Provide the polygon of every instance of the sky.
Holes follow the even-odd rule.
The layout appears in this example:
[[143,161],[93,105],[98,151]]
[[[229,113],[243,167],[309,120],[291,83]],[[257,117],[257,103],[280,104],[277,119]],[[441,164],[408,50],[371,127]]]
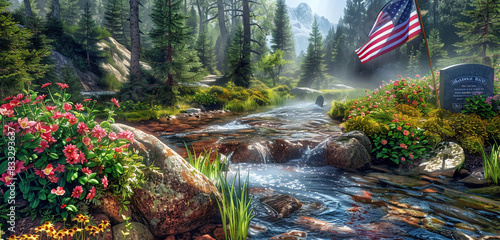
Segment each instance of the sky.
[[300,3],[305,2],[311,7],[312,11],[320,16],[324,16],[332,23],[336,24],[342,15],[346,4],[346,0],[286,0],[287,7],[293,7],[293,8],[297,7]]

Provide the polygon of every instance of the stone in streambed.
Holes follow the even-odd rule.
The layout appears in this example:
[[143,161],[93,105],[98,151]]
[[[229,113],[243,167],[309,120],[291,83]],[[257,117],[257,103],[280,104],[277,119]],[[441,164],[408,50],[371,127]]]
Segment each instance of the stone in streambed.
[[349,170],[355,170],[360,168],[371,161],[371,156],[367,149],[355,138],[340,138],[329,142],[326,147],[326,158],[328,166],[333,166],[339,168]]
[[425,181],[411,178],[409,177],[390,174],[382,173],[370,173],[366,175],[369,178],[375,178],[382,182],[401,187],[411,187],[409,188],[421,187],[426,186],[430,184],[430,182]]
[[366,134],[364,132],[355,130],[357,131],[352,131],[344,133],[337,139],[340,140],[353,138],[357,139],[359,143],[360,143],[365,147],[368,152],[371,152],[372,148],[372,144],[370,140]]
[[300,201],[293,197],[288,195],[282,194],[278,194],[280,195],[275,195],[273,196],[260,198],[260,201],[265,205],[272,209],[273,209],[276,214],[277,215],[273,217],[285,218],[290,217],[290,215],[294,212],[298,210],[302,207],[302,203]]
[[329,223],[328,222],[309,217],[305,217],[304,216],[297,218],[296,223],[300,225],[306,226],[312,230],[328,232],[333,232],[340,235],[356,235],[356,231],[353,229],[347,226],[340,226]]
[[453,177],[456,170],[465,160],[465,156],[463,148],[459,144],[450,142],[444,144],[429,154],[434,157],[428,158],[424,161],[416,168],[411,171],[418,175],[425,174],[434,177],[440,176]]
[[289,232],[275,236],[269,239],[272,240],[306,240],[307,238],[307,233],[302,231],[294,230]]
[[216,187],[208,178],[196,170],[179,155],[155,137],[133,128],[122,124],[113,124],[111,128],[115,131],[129,130],[135,134],[135,141],[131,146],[139,151],[146,165],[153,163],[159,170],[147,172],[146,176],[149,180],[140,188],[135,189],[131,201],[133,216],[147,226],[155,237],[159,238],[184,233],[195,229],[205,224],[218,214],[216,198],[220,196]]
[[275,163],[284,163],[289,161],[289,160],[302,158],[301,157],[303,152],[305,148],[302,144],[297,143],[293,143],[287,140],[281,139],[276,139],[271,142],[268,147],[269,147],[269,151],[271,155],[271,156]]

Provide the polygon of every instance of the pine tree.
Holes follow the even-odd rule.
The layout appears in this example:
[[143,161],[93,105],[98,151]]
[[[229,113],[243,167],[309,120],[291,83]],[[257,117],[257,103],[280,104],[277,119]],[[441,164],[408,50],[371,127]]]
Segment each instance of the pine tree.
[[190,28],[189,29],[188,35],[191,36],[191,39],[196,39],[196,36],[198,32],[198,13],[197,15],[195,8],[194,10],[194,6],[191,6],[189,13],[189,16],[186,21],[186,27]]
[[104,18],[105,20],[104,25],[106,30],[110,32],[112,37],[116,39],[118,34],[119,35],[123,34],[122,31],[121,20],[122,10],[120,6],[120,0],[108,0],[105,6]]
[[295,59],[295,53],[293,36],[291,30],[289,21],[288,12],[285,2],[285,0],[278,0],[274,19],[274,23],[275,27],[272,32],[272,46],[273,51],[280,50],[285,51],[285,59],[290,60]]
[[324,56],[324,60],[326,67],[326,72],[331,75],[335,74],[334,73],[334,66],[335,54],[336,50],[335,48],[336,44],[335,39],[335,31],[333,27],[331,27],[325,39]]
[[228,67],[228,73],[227,75],[235,85],[243,87],[248,88],[250,84],[249,77],[250,79],[251,71],[250,54],[245,54],[245,48],[243,28],[242,25],[238,25],[228,50],[228,55],[226,59]]
[[90,57],[96,55],[97,49],[98,36],[97,27],[95,22],[92,16],[90,3],[87,2],[84,6],[83,14],[79,22],[78,26],[78,30],[76,36],[79,42],[83,45],[85,52],[86,56],[87,64],[90,68],[92,62]]
[[324,75],[324,71],[325,67],[323,61],[324,63],[324,56],[322,48],[322,36],[319,30],[319,26],[316,17],[312,27],[312,31],[310,34],[309,43],[306,55],[302,63],[301,69],[302,71],[298,85],[302,87],[311,87],[313,84],[317,87],[323,87]]
[[186,82],[196,80],[200,77],[199,69],[201,66],[195,52],[187,46],[188,34],[188,28],[184,25],[186,17],[181,14],[182,9],[181,0],[156,0],[152,12],[151,17],[154,25],[150,32],[150,35],[154,45],[154,50],[156,54],[156,64],[155,69],[158,75],[166,82],[160,91],[164,95],[161,97],[168,97],[165,103],[171,104],[175,103],[175,97],[176,93],[174,85],[174,82]]
[[195,46],[195,50],[197,50],[197,53],[203,68],[205,68],[208,72],[213,73],[215,72],[216,58],[213,44],[211,39],[209,39],[208,35],[206,31],[207,30],[202,30],[202,31],[199,36]]
[[482,64],[487,65],[491,65],[491,60],[486,55],[487,51],[495,51],[500,45],[500,2],[497,0],[474,0],[474,2],[470,4],[474,9],[463,13],[470,18],[471,22],[460,22],[455,25],[459,28],[458,35],[464,39],[454,45],[460,48],[456,52],[463,53],[477,53],[482,59]]
[[3,98],[11,94],[18,93],[28,82],[42,77],[49,67],[41,63],[42,59],[50,54],[50,50],[46,49],[37,49],[32,47],[30,40],[33,34],[31,30],[27,28],[20,28],[11,15],[2,11],[10,4],[4,0],[0,0],[0,28],[0,95]]
[[61,17],[64,23],[69,26],[75,26],[77,22],[77,18],[74,16],[78,16],[80,13],[80,8],[77,4],[79,0],[61,0]]

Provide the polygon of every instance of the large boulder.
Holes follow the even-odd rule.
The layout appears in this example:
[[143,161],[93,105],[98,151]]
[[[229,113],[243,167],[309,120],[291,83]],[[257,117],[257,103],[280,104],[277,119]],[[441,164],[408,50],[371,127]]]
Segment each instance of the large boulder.
[[284,163],[289,161],[289,160],[302,158],[301,157],[303,152],[307,147],[304,145],[300,143],[293,143],[287,140],[281,139],[277,139],[272,141],[269,145],[269,149],[272,159],[277,163]]
[[371,152],[372,148],[372,144],[370,140],[366,134],[364,132],[355,130],[356,131],[352,131],[344,133],[338,138],[338,140],[342,140],[347,139],[354,138],[360,142],[366,149],[369,152]]
[[340,138],[329,142],[326,147],[326,159],[328,165],[343,169],[350,170],[355,170],[360,168],[371,161],[371,156],[367,149],[355,138]]
[[144,157],[144,163],[149,164],[153,163],[159,170],[146,173],[146,178],[151,179],[140,188],[134,189],[134,194],[131,200],[132,206],[133,217],[139,220],[146,225],[150,229],[152,234],[157,237],[165,237],[169,235],[179,234],[193,230],[208,222],[218,214],[218,210],[216,198],[220,198],[220,194],[212,181],[195,169],[180,156],[155,137],[134,128],[121,124],[113,124],[111,128],[115,131],[129,130],[135,134],[135,140],[132,146],[139,151],[139,154]]
[[300,98],[303,98],[310,95],[311,96],[317,96],[323,94],[322,92],[314,89],[303,87],[296,87],[291,89],[290,94],[296,96]]
[[434,152],[429,155],[433,156],[426,159],[416,168],[411,171],[419,174],[423,174],[435,177],[440,175],[443,176],[452,177],[457,169],[465,160],[465,156],[463,148],[459,144],[451,142],[443,143],[440,147],[433,151]]

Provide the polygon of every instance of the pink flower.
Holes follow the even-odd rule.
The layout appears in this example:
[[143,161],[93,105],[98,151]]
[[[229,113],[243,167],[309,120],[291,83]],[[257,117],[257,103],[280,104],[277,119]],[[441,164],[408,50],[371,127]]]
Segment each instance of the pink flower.
[[53,83],[46,83],[42,85],[41,88],[44,88],[49,86]]
[[66,84],[60,83],[55,83],[60,87],[62,88],[60,89],[65,89],[70,87]]
[[[80,135],[84,135],[88,133],[89,131],[88,127],[85,123],[81,122],[79,122],[77,126],[77,131]],[[86,145],[88,145],[87,143]]]
[[112,98],[111,101],[112,102],[119,108],[120,108],[120,106],[117,99],[116,98]]
[[0,179],[0,181],[4,182],[4,185],[9,185],[11,184],[13,180],[13,176],[11,174],[7,173],[3,173]]
[[50,182],[55,183],[57,183],[59,179],[56,175],[50,175],[46,177],[48,178]]
[[132,144],[134,141],[134,133],[128,130],[124,131],[123,131],[118,134],[118,138],[120,139],[124,139],[129,140]]
[[77,147],[76,146],[72,144],[67,144],[69,145],[64,146],[63,152],[66,158],[67,163],[72,164],[76,164],[78,161],[79,156]]
[[84,109],[84,108],[81,103],[77,103],[76,105],[75,103],[75,109],[78,111],[83,111]]
[[396,81],[392,84],[395,86],[399,86],[399,81]]
[[93,173],[92,172],[92,171],[88,169],[90,168],[86,167],[84,168],[82,168],[82,172],[88,176]]
[[37,123],[34,121],[28,121],[28,118],[27,117],[23,119],[19,118],[18,121],[19,124],[21,128],[26,129],[31,127]]
[[63,114],[61,112],[57,111],[56,110],[51,118],[54,119],[59,119],[63,117]]
[[61,186],[57,187],[57,189],[53,189],[52,188],[51,193],[56,195],[61,196],[65,193],[65,189],[64,191],[63,187],[59,187]]
[[397,130],[401,131],[403,129],[401,128],[403,127],[399,126],[398,125]]
[[82,186],[76,186],[73,190],[71,197],[75,198],[79,198],[82,193],[83,193],[83,189]]
[[109,183],[107,178],[105,175],[102,179],[102,183],[104,187],[104,189],[106,189],[108,185],[108,183]]
[[46,106],[46,110],[49,111],[55,110],[57,107],[55,106],[48,106],[50,105]]
[[409,135],[409,131],[405,130],[403,132],[404,137],[405,136]]
[[118,147],[117,147],[113,149],[115,150],[114,151],[117,153],[123,152],[123,149]]
[[89,146],[91,142],[91,139],[88,137],[84,137],[82,140],[83,143],[87,146]]
[[89,144],[91,145],[88,145],[87,150],[91,150],[90,151],[94,149],[94,145],[93,144]]
[[56,172],[62,172],[60,173],[64,172],[65,168],[65,165],[61,164],[58,164],[58,165],[55,169]]
[[71,137],[70,139],[69,137],[65,139],[66,142],[70,142],[71,141]]
[[87,194],[86,199],[92,199],[94,198],[96,194],[96,190],[94,186],[93,185],[91,190],[89,190],[88,196]]
[[386,145],[387,144],[387,140],[382,140],[381,143],[382,145]]
[[37,153],[42,153],[46,147],[47,148],[49,146],[47,141],[43,140],[40,143],[39,147],[38,147],[33,150]]
[[115,132],[111,132],[108,134],[108,138],[113,141],[117,139],[118,139],[118,138]]
[[22,170],[26,169],[24,165],[24,161],[22,161],[16,160],[14,166],[14,172],[17,174],[21,172]]
[[408,147],[406,144],[402,143],[400,145],[401,148],[405,149],[409,148]]
[[39,101],[45,99],[46,97],[46,96],[44,93],[43,95],[37,96],[36,99],[37,100]]
[[404,157],[403,157],[401,157],[401,161],[403,161],[404,163],[405,159]]
[[88,99],[84,99],[84,102],[87,102],[93,100],[90,98],[86,98]]
[[50,126],[51,130],[51,132],[56,132],[59,128],[60,127],[56,124],[54,124]]
[[106,136],[106,132],[105,129],[104,129],[99,125],[97,125],[93,128],[91,136],[96,138],[101,139],[101,138]]
[[64,103],[63,105],[63,109],[67,112],[71,110],[72,109],[72,105],[68,103]]
[[80,151],[79,157],[78,161],[82,164],[88,163],[87,162],[87,160],[84,153]]
[[14,112],[13,110],[9,110],[6,108],[0,108],[0,115],[4,116],[8,116],[13,114]]
[[395,118],[392,122],[398,122],[399,120]]

